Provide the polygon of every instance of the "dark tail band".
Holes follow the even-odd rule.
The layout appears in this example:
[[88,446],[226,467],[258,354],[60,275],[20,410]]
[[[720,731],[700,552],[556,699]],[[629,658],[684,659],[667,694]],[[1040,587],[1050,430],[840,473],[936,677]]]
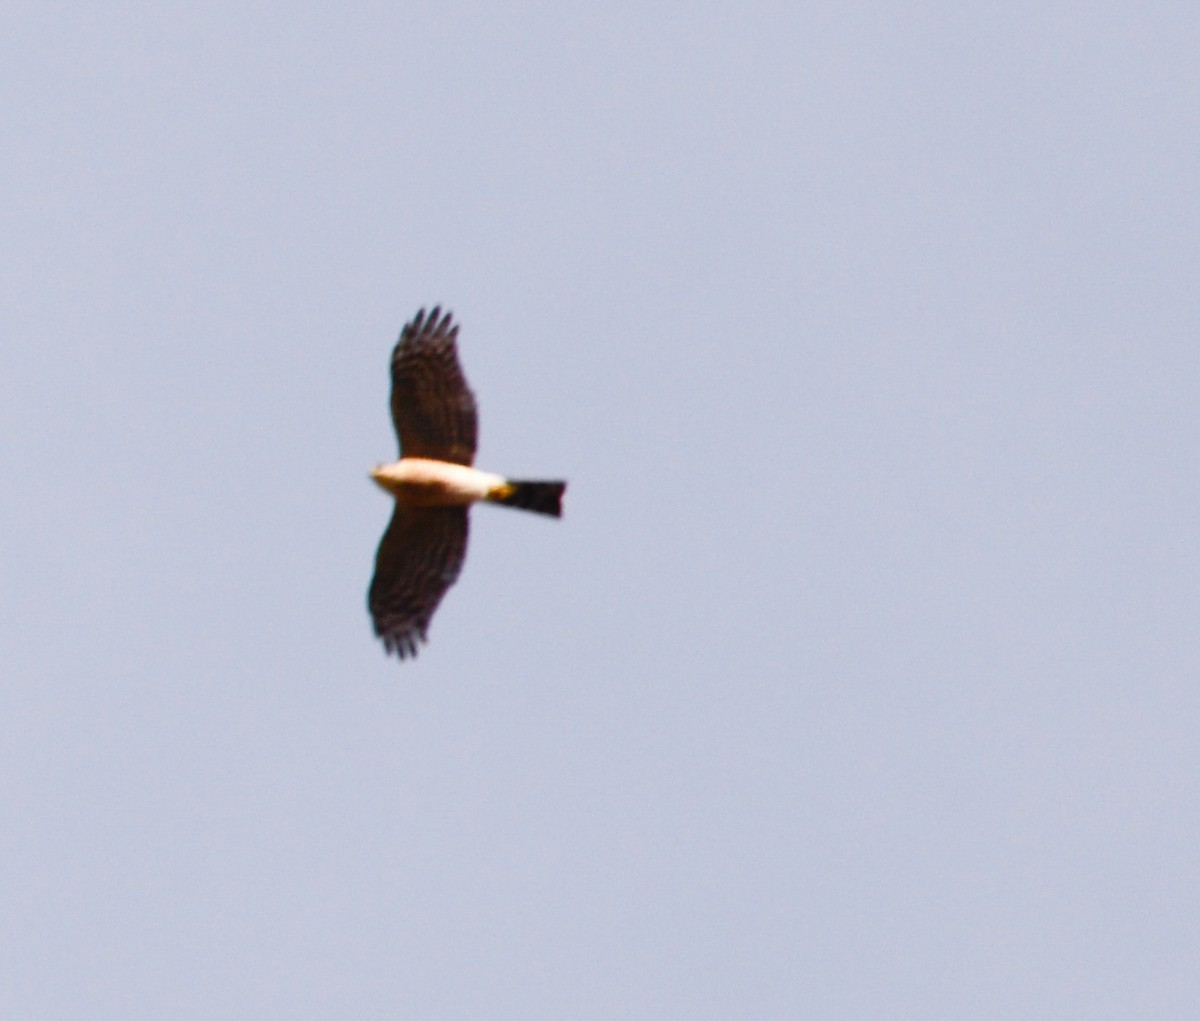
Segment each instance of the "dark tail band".
[[562,481],[544,481],[508,480],[505,485],[489,494],[488,501],[560,518],[562,514],[562,497],[567,484]]

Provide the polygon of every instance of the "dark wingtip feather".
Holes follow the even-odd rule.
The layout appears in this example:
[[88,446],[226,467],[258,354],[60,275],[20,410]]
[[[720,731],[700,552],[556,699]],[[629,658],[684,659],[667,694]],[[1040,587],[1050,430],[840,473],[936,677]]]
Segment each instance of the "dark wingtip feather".
[[448,336],[452,339],[457,335],[458,324],[453,321],[453,314],[449,309],[443,313],[442,306],[438,303],[427,313],[424,307],[420,308],[412,320],[405,325],[402,332],[401,341],[425,334],[438,340]]

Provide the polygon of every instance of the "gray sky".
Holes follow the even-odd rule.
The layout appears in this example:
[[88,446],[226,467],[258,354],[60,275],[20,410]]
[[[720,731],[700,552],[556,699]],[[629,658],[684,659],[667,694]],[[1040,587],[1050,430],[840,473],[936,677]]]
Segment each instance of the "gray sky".
[[[6,4],[0,16],[3,235],[0,310],[0,612],[0,1015],[39,1019],[1193,1018],[1200,998],[1200,577],[1197,455],[1200,451],[1200,10],[1195,4],[1017,3],[484,4]],[[387,355],[404,320],[435,301],[456,311],[466,372],[481,401],[483,468],[572,481],[563,522],[480,507],[466,566],[415,665],[389,660],[371,634],[363,597],[390,503],[365,474],[395,451],[387,409]]]

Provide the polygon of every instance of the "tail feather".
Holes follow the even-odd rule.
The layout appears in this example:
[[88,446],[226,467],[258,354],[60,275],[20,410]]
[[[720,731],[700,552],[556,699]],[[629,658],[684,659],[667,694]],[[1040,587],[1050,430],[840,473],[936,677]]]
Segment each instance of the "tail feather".
[[562,481],[507,480],[503,486],[498,487],[488,495],[488,501],[560,518],[562,514],[562,497],[567,484]]

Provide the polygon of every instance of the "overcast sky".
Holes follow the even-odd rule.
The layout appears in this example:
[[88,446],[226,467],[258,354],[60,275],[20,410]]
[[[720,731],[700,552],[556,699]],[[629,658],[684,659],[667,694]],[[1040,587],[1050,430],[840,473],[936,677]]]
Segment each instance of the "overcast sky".
[[[608,1019],[1185,1018],[1200,1004],[1200,7],[1193,3],[228,3],[10,3],[0,11],[0,470],[0,1015],[15,1019]],[[387,407],[388,355],[403,321],[439,301],[461,320],[460,353],[481,407],[480,466],[506,474],[571,480],[562,522],[486,506],[473,511],[471,551],[416,663],[390,660],[372,635],[364,595],[390,503],[366,472],[396,454]]]

